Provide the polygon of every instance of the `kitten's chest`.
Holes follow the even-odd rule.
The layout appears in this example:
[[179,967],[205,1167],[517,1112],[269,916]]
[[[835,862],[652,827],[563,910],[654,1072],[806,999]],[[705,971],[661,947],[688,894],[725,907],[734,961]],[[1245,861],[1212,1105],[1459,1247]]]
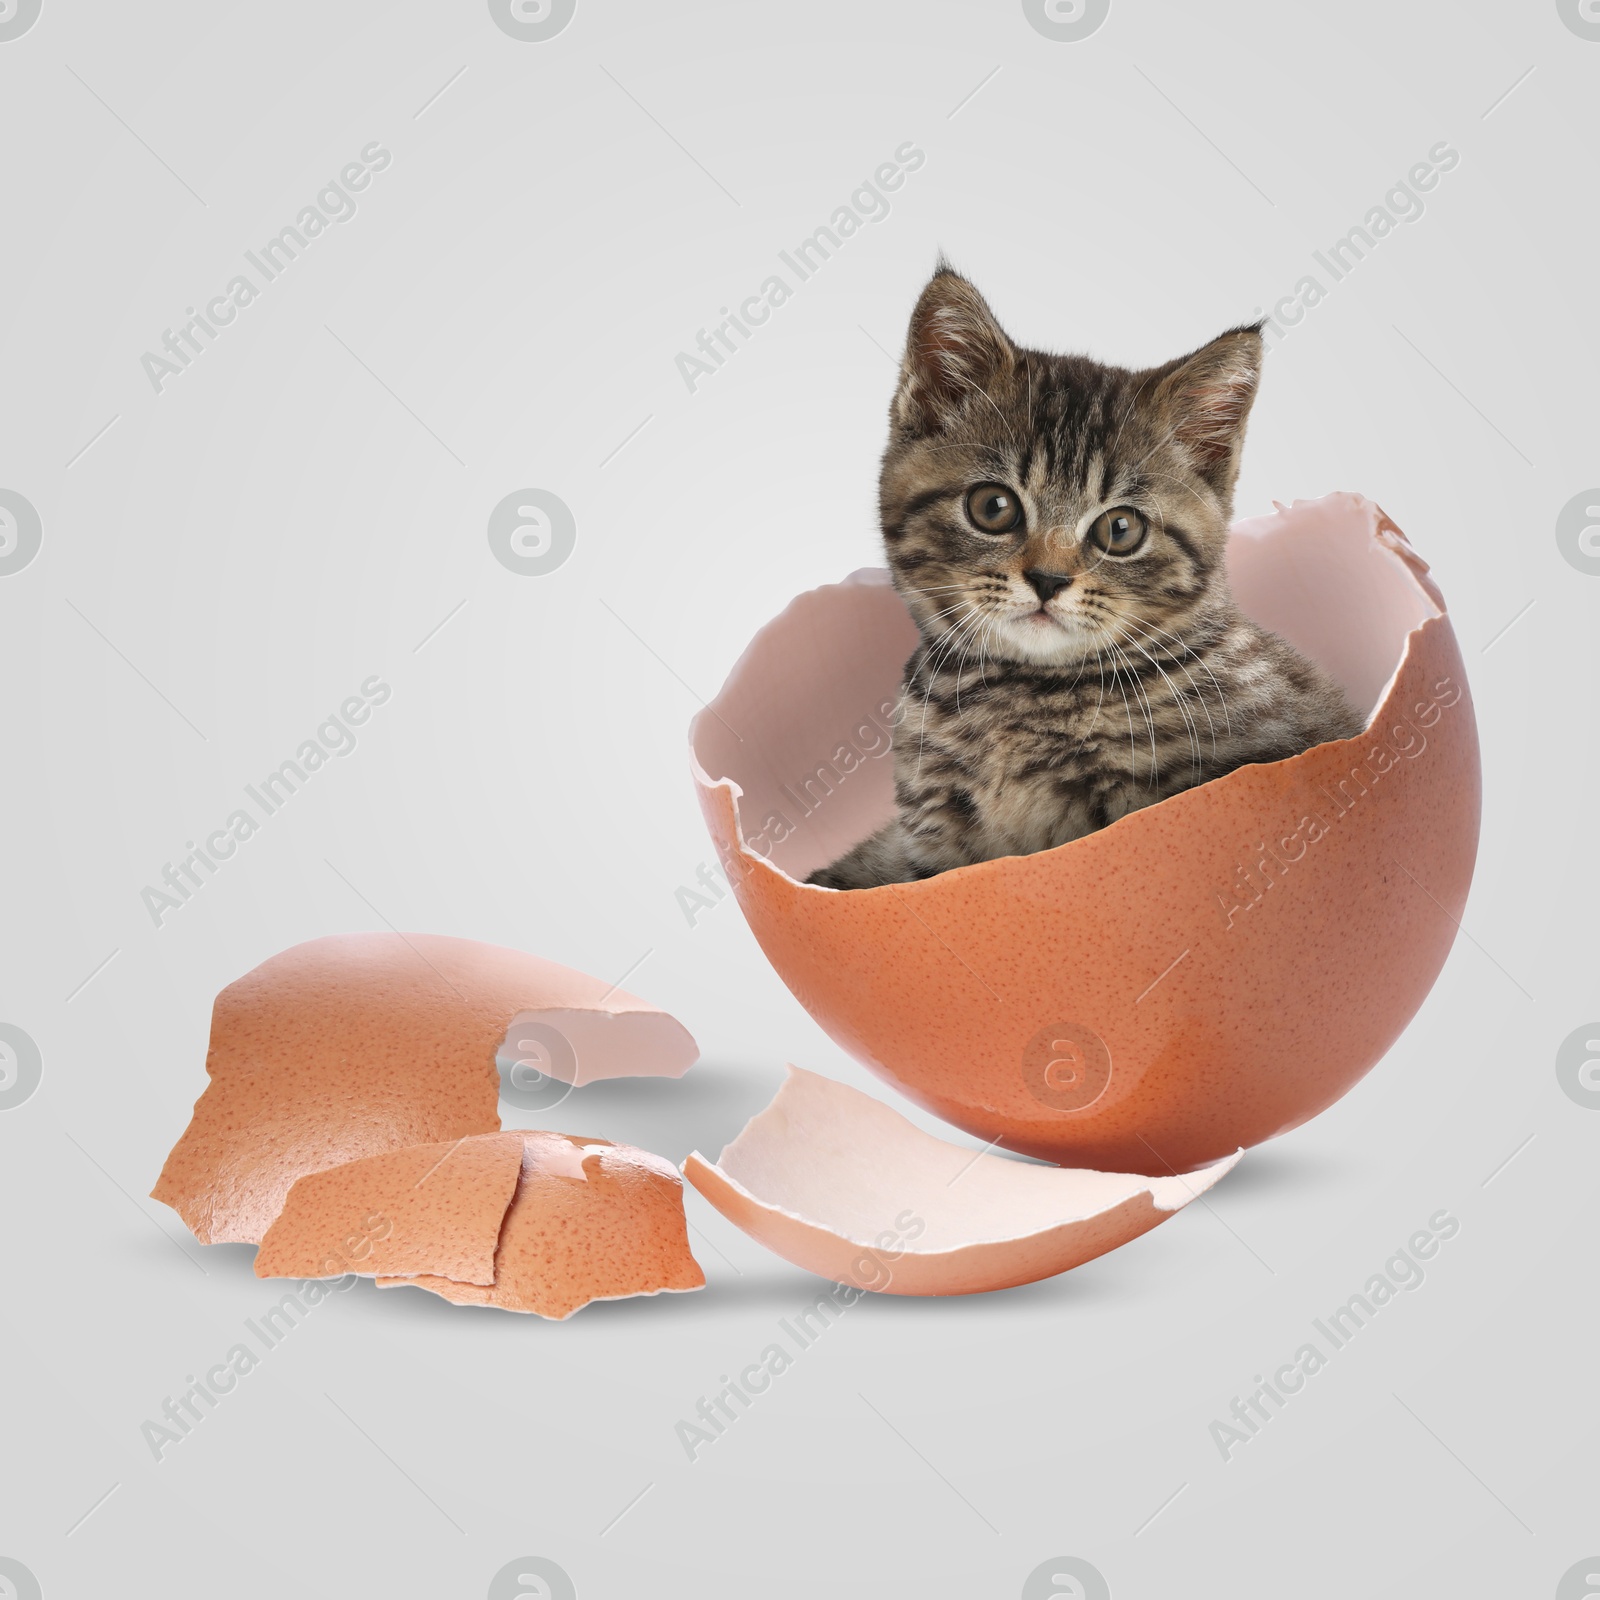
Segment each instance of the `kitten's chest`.
[[[1096,681],[1042,692],[1034,685],[992,685],[974,694],[963,691],[959,708],[953,695],[930,701],[922,727],[925,770],[929,748],[935,751],[946,780],[971,798],[971,825],[987,852],[1029,853],[1080,837],[1134,808],[1137,777],[1127,738],[1113,748],[1111,710]],[[1124,711],[1121,699],[1113,700],[1118,717]]]
[[1087,717],[1064,713],[1056,727],[1042,727],[1032,718],[1000,722],[980,734],[971,750],[979,813],[992,840],[1018,851],[1042,850],[1096,828],[1118,775],[1107,772]]

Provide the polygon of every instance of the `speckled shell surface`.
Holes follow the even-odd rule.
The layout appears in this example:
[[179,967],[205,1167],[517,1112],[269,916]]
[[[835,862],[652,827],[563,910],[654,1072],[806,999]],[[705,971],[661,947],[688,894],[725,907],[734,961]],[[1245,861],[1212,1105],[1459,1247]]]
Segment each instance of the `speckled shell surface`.
[[962,868],[919,883],[837,893],[797,881],[887,820],[894,810],[887,733],[914,626],[883,575],[870,573],[802,595],[758,635],[690,734],[702,811],[746,918],[781,978],[838,1044],[924,1107],[987,1141],[1067,1165],[1143,1173],[1186,1172],[1298,1125],[1339,1098],[1381,1058],[1424,1000],[1449,951],[1470,885],[1480,818],[1479,754],[1470,692],[1443,600],[1420,558],[1378,506],[1341,493],[1236,525],[1228,556],[1235,593],[1246,612],[1324,664],[1371,715],[1366,732],[1278,763],[1248,766],[1054,850]]
[[419,1286],[458,1304],[486,1305],[560,1320],[592,1301],[701,1288],[706,1280],[688,1245],[681,1178],[670,1162],[637,1148],[579,1136],[537,1131],[518,1131],[523,1147],[519,1183],[502,1227],[492,1286],[482,1287],[430,1274],[378,1279],[381,1288]]
[[522,1138],[513,1131],[389,1151],[298,1178],[257,1252],[253,1269],[258,1277],[405,1276],[429,1272],[471,1284],[491,1285],[501,1225],[517,1188],[523,1153]]
[[215,1002],[207,1064],[210,1081],[151,1193],[173,1207],[202,1242],[260,1242],[298,1178],[368,1155],[500,1130],[496,1053],[514,1016],[526,1011],[649,1013],[660,1018],[676,1054],[670,1070],[683,1071],[683,1041],[692,1060],[693,1043],[678,1023],[645,1002],[603,981],[524,952],[462,939],[422,934],[360,933],[315,939],[275,955],[222,991]]

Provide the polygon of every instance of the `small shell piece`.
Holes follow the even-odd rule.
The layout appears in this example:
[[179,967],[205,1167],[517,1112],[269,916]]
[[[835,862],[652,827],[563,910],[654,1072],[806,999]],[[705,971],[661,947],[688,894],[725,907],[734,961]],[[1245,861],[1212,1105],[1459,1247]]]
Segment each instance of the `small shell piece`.
[[292,1187],[282,1211],[266,1233],[254,1261],[257,1277],[402,1276],[432,1272],[465,1283],[492,1285],[496,1250],[503,1220],[516,1191],[524,1146],[517,1132],[502,1132],[384,1152],[301,1177]]
[[591,1301],[701,1288],[706,1280],[688,1245],[681,1176],[668,1161],[643,1150],[603,1140],[549,1132],[518,1131],[522,1147],[519,1183],[502,1225],[491,1286],[455,1280],[446,1275],[419,1273],[378,1279],[381,1289],[408,1285],[423,1288],[457,1304],[487,1305],[561,1320]]
[[823,1277],[865,1289],[904,1295],[957,1295],[1005,1288],[1066,1272],[1147,1232],[1205,1191],[1237,1163],[1239,1152],[1186,1177],[1157,1177],[1046,1167],[955,1146],[922,1132],[898,1112],[851,1087],[793,1067],[773,1102],[749,1122],[713,1165],[696,1151],[685,1164],[686,1179],[729,1220],[780,1256]]

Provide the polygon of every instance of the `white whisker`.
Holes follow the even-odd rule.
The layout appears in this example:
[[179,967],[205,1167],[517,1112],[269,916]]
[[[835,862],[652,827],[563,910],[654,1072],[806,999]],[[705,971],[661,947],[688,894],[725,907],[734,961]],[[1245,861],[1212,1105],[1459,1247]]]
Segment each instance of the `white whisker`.
[[1189,735],[1191,747],[1191,769],[1196,782],[1200,779],[1201,763],[1197,727],[1188,710],[1184,696],[1156,659],[1136,638],[1128,637],[1123,641],[1131,644],[1155,669],[1166,684],[1174,699]]

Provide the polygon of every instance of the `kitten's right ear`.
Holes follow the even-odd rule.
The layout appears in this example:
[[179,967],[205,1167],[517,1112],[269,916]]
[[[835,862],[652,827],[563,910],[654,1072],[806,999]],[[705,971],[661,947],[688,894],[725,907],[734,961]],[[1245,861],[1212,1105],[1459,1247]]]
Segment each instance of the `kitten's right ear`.
[[1265,348],[1261,323],[1234,328],[1192,354],[1168,365],[1149,403],[1169,431],[1169,435],[1186,453],[1195,470],[1223,494],[1230,494],[1237,476],[1247,420],[1257,392]]
[[941,260],[913,311],[892,413],[896,423],[915,432],[938,432],[959,416],[974,393],[986,390],[996,377],[1011,370],[1018,353],[975,287]]

